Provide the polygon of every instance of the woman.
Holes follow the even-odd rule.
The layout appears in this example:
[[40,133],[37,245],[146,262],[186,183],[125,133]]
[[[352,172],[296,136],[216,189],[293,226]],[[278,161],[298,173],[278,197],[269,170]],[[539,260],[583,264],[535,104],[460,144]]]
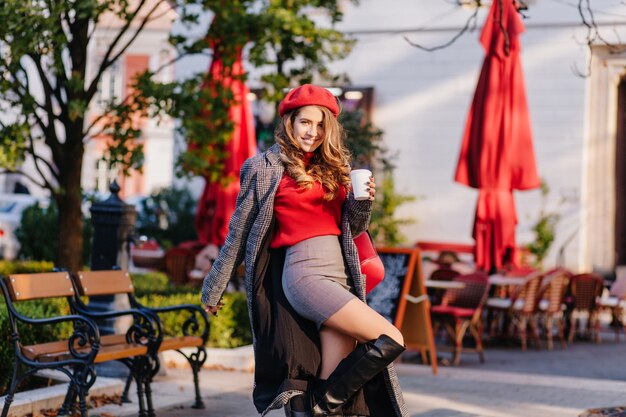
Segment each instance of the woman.
[[263,414],[285,405],[287,414],[293,417],[339,415],[343,416],[404,417],[407,413],[392,362],[404,351],[402,335],[396,328],[365,304],[365,287],[353,238],[367,228],[376,186],[371,178],[369,200],[355,200],[350,190],[349,156],[344,146],[341,127],[336,119],[340,111],[336,98],[324,88],[307,84],[291,90],[279,105],[280,123],[276,130],[276,144],[264,153],[248,159],[241,169],[241,188],[224,246],[203,284],[202,300],[208,313],[216,314],[221,306],[220,298],[235,269],[245,258],[247,299],[254,338],[255,364],[255,383],[253,398],[258,411]]

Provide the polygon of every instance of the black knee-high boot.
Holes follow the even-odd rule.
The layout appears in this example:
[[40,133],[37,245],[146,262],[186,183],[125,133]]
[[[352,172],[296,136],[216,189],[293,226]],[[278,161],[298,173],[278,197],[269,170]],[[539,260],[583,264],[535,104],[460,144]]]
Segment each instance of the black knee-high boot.
[[366,383],[389,365],[404,351],[405,347],[399,344],[387,335],[382,335],[377,339],[360,345],[339,363],[337,367],[329,377],[324,385],[315,390],[311,398],[311,409],[303,412],[296,411],[291,409],[291,417],[318,417],[334,415],[349,398],[353,395]]

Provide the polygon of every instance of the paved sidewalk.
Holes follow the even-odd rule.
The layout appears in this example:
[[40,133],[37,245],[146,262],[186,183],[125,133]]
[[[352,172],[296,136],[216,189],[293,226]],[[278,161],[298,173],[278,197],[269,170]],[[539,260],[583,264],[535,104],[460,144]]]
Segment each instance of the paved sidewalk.
[[[626,405],[626,342],[616,343],[611,340],[600,345],[584,342],[575,343],[564,350],[521,352],[519,348],[487,349],[485,364],[479,364],[477,355],[463,354],[460,367],[441,367],[438,377],[432,374],[430,367],[408,363],[398,364],[397,369],[411,417],[574,417],[589,408]],[[153,386],[157,417],[258,417],[251,400],[252,373],[203,370],[201,376],[203,397],[207,407],[204,411],[189,409],[193,396],[190,370],[170,369],[168,375],[159,377]],[[122,406],[111,405],[92,411],[91,415],[112,416],[136,416],[135,403]],[[274,411],[269,416],[284,416],[283,411]]]

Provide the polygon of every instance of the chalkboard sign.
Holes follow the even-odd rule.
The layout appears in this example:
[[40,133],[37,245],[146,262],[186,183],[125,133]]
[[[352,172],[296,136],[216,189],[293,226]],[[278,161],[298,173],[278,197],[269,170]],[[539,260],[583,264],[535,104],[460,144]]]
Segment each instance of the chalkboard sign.
[[392,323],[396,324],[399,306],[402,302],[401,295],[405,292],[403,287],[407,282],[410,286],[410,282],[416,262],[414,249],[383,248],[378,250],[379,255],[385,267],[385,275],[384,280],[367,295],[367,301],[368,305]]
[[367,295],[367,304],[402,331],[407,348],[419,350],[424,363],[428,362],[427,353],[429,353],[433,373],[437,374],[437,362],[430,315],[430,304],[425,290],[419,249],[409,248],[379,248],[378,252],[385,267],[385,279]]

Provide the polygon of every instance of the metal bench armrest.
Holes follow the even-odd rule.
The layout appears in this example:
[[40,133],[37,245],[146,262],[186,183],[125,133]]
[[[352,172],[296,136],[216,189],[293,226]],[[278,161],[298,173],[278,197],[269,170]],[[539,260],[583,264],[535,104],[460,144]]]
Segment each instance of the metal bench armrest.
[[163,307],[152,307],[146,306],[137,301],[135,297],[130,298],[132,306],[140,309],[149,311],[158,317],[158,315],[182,311],[187,311],[192,315],[182,324],[183,335],[187,336],[192,335],[200,329],[202,324],[204,325],[202,334],[200,335],[205,343],[208,339],[209,331],[209,326],[208,313],[199,306],[191,304],[181,304]]

